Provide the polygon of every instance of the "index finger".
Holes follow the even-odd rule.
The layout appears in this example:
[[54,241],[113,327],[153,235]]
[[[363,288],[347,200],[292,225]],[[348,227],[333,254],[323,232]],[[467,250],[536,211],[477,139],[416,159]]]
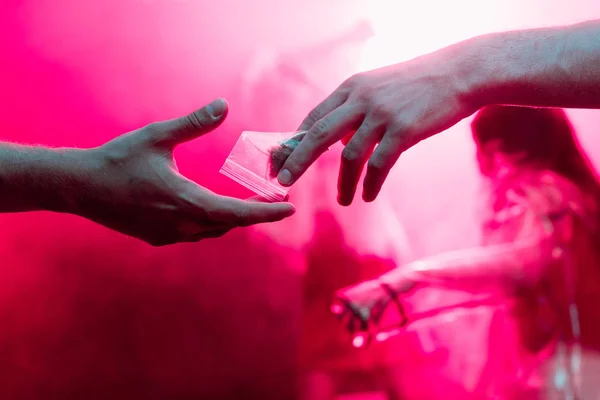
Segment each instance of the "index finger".
[[282,167],[278,175],[278,179],[279,183],[285,186],[289,186],[299,179],[306,170],[317,160],[319,156],[331,146],[346,136],[348,132],[354,130],[361,124],[365,114],[359,108],[349,105],[342,105],[314,124],[307,132],[299,144],[288,157]]
[[257,224],[273,222],[279,221],[291,216],[295,213],[295,207],[290,203],[286,202],[272,203],[244,200],[224,196],[220,196],[216,201],[219,206],[219,218],[223,223],[232,227],[245,227]]
[[307,131],[312,128],[315,123],[324,117],[332,111],[344,104],[348,98],[348,94],[339,90],[339,89],[335,91],[312,110],[303,121],[299,127],[297,131]]

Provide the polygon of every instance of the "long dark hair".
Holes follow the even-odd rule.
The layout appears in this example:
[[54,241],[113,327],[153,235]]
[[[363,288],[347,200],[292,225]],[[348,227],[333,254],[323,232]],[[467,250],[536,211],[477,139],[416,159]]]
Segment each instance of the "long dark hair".
[[595,210],[591,213],[597,215],[596,211],[600,205],[600,186],[596,172],[589,159],[581,147],[577,139],[572,126],[566,114],[563,109],[535,108],[497,105],[486,107],[479,112],[474,119],[471,126],[474,140],[479,147],[493,140],[498,140],[500,145],[498,150],[506,155],[520,154],[518,167],[525,169],[546,170],[559,175],[574,184]]
[[593,194],[600,189],[596,173],[587,156],[580,146],[568,117],[562,109],[536,108],[509,106],[489,106],[480,111],[473,120],[472,127],[473,136],[477,145],[481,146],[492,140],[499,140],[500,144],[499,151],[507,155],[521,153],[525,156],[519,161],[525,167],[548,170],[560,175],[576,185],[579,189],[588,194]]
[[[589,297],[596,294],[600,285],[598,270],[600,262],[600,185],[595,170],[578,142],[571,124],[564,111],[559,109],[529,108],[509,106],[490,106],[480,111],[472,123],[473,138],[479,147],[495,139],[499,145],[493,150],[508,156],[511,160],[510,172],[494,178],[492,196],[493,206],[507,199],[510,188],[522,188],[521,184],[530,185],[530,189],[538,185],[542,191],[545,182],[554,182],[561,188],[561,195],[565,196],[570,208],[580,216],[574,223],[586,230],[575,229],[581,236],[571,242],[573,260],[581,275],[577,281],[574,294],[578,309],[582,344],[597,351],[600,347],[600,335],[599,310],[595,303],[590,303]],[[502,218],[493,218],[484,224],[483,230],[489,229],[489,234],[504,224]],[[531,324],[537,325],[534,318],[528,322],[522,321],[522,331],[526,338],[529,332],[535,331]],[[558,175],[558,178],[545,180],[546,172]],[[502,207],[492,207],[491,212],[495,215]],[[483,157],[494,157],[484,151],[479,154]],[[536,339],[531,344],[535,347]]]

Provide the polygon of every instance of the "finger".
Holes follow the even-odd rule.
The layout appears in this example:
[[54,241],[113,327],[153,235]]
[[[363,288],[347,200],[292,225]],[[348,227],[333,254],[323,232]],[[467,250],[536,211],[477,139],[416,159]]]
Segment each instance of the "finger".
[[167,121],[159,122],[151,125],[150,129],[153,142],[173,147],[179,144],[196,138],[214,130],[224,121],[228,112],[228,103],[223,99],[218,99],[186,116]]
[[352,321],[361,320],[363,319],[363,315],[361,313],[359,308],[348,298],[339,294],[338,299],[344,306],[344,314],[348,314],[348,319]]
[[381,319],[385,311],[390,300],[389,298],[384,298],[382,299],[381,299],[373,306],[371,310],[371,315],[372,313],[370,320],[374,325],[377,325]]
[[340,171],[338,177],[338,202],[340,205],[347,206],[351,204],[354,198],[357,186],[365,164],[379,141],[384,131],[383,126],[374,126],[366,119],[361,126],[348,143],[342,152],[340,167]]
[[349,303],[348,306],[353,316],[352,320],[354,321],[355,327],[354,325],[356,331],[367,331],[368,329],[370,314],[369,310],[362,310],[353,303]]
[[[269,203],[273,203],[274,202],[260,195],[256,195],[258,196],[249,197],[251,198],[246,199],[246,201],[251,202]],[[289,198],[289,195],[287,195],[280,201],[283,202],[288,202]]]
[[270,201],[264,197],[260,195],[257,195],[246,199],[246,201],[251,202],[267,203]]
[[294,214],[296,208],[290,203],[283,202],[275,203],[271,203],[247,201],[237,199],[229,197],[220,196],[217,201],[219,206],[218,217],[219,221],[230,227],[243,227],[261,223],[273,222],[282,220]]
[[401,133],[397,131],[388,129],[384,135],[380,143],[376,148],[368,161],[367,170],[363,186],[363,200],[368,202],[374,201],[379,193],[390,171],[400,156],[403,150],[401,146]]
[[312,128],[315,123],[320,120],[332,111],[344,104],[348,98],[348,94],[345,92],[338,89],[329,96],[312,110],[299,126],[298,131],[307,131]]
[[364,118],[364,114],[355,107],[347,106],[343,106],[338,108],[314,124],[307,132],[302,140],[286,160],[278,175],[278,179],[279,183],[285,186],[289,186],[299,179],[309,166],[313,164],[320,155],[330,147],[346,135],[349,131],[357,128]]

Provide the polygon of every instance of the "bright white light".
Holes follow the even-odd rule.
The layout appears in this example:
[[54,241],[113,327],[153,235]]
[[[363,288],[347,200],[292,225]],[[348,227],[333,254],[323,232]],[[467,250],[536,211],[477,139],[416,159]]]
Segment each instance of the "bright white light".
[[479,0],[428,0],[395,2],[387,0],[372,0],[368,5],[367,15],[373,26],[376,35],[366,44],[360,65],[360,72],[404,61],[484,32],[490,32],[500,28],[499,24],[490,24],[490,15],[495,20],[501,22],[506,7],[500,9],[498,5]]
[[361,348],[365,346],[366,342],[366,340],[364,336],[360,334],[354,337],[352,343],[355,348]]

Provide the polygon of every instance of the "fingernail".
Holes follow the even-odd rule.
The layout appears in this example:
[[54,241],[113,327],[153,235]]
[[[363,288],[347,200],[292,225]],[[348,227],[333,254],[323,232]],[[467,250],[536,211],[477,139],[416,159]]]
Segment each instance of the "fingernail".
[[206,110],[213,119],[216,119],[223,115],[224,112],[226,108],[226,104],[224,100],[222,99],[218,99],[206,106]]
[[292,180],[292,176],[290,171],[286,169],[284,169],[279,172],[277,179],[282,185],[287,185],[291,184]]

